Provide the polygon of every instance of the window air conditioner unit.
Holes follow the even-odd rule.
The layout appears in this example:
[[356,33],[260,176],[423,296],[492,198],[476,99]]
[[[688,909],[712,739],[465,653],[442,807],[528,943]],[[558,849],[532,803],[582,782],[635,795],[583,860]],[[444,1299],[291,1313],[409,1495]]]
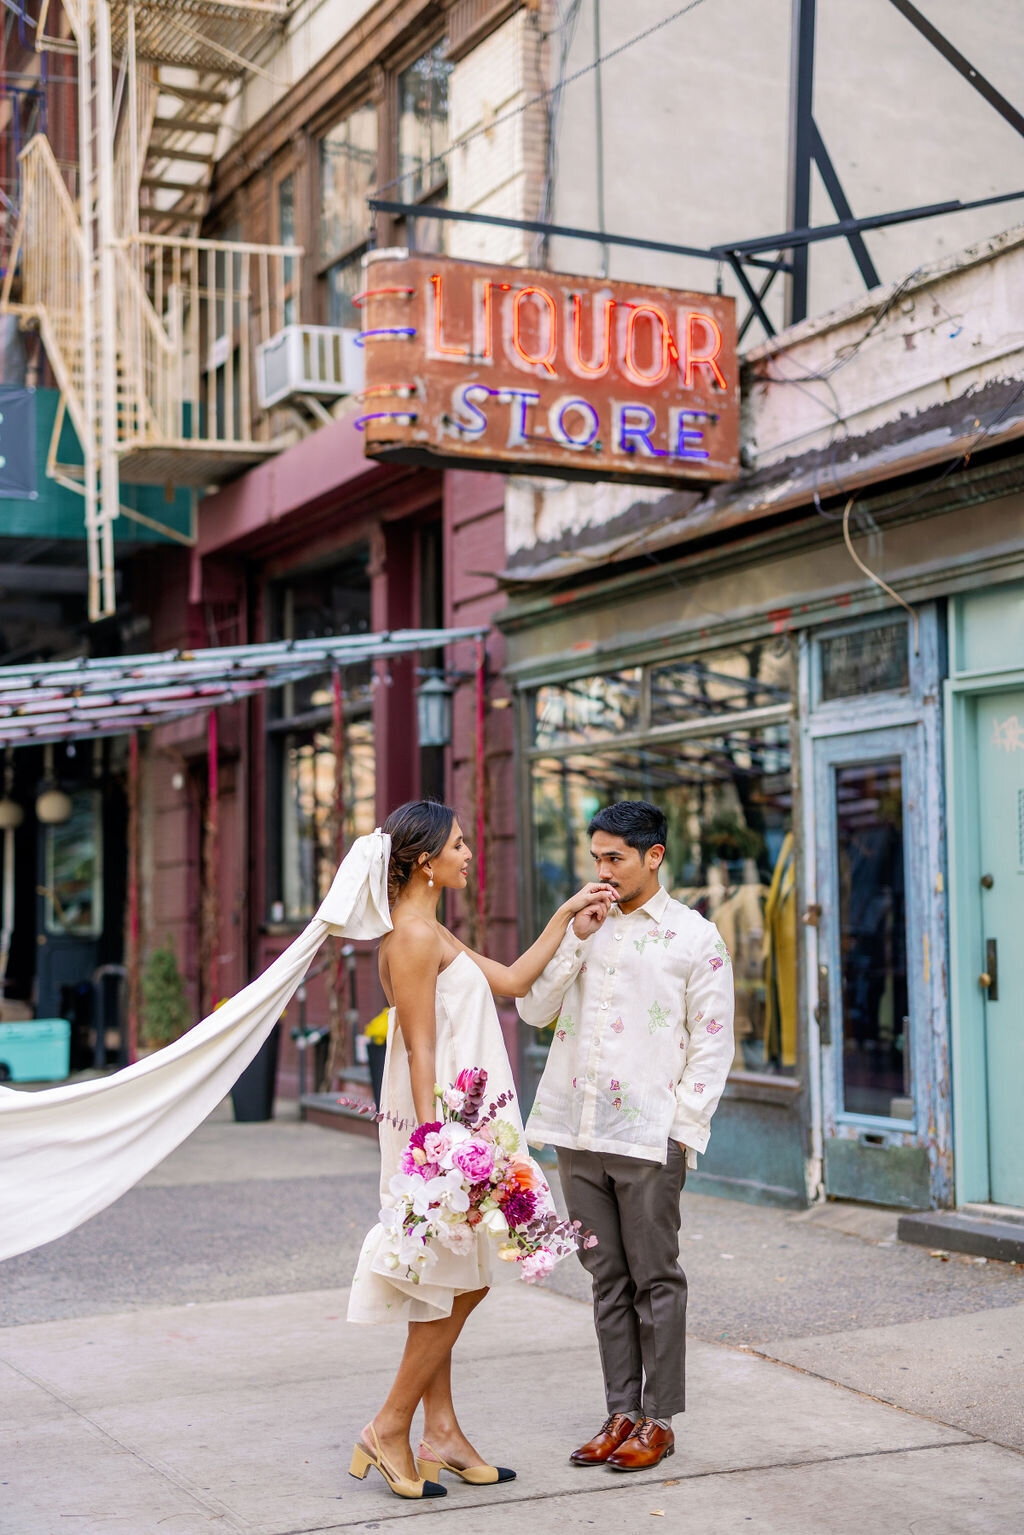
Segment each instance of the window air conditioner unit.
[[295,397],[311,397],[321,401],[335,399],[360,392],[364,385],[363,352],[355,342],[360,332],[354,329],[294,324],[285,327],[257,348],[257,389],[260,408],[267,409]]

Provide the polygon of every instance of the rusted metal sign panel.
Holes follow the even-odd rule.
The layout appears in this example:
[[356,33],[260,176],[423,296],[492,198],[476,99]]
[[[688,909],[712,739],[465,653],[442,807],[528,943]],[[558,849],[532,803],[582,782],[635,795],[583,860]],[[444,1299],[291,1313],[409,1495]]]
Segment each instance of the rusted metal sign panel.
[[360,298],[366,365],[364,412],[359,419],[369,457],[393,461],[575,478],[684,486],[733,479],[738,475],[739,409],[734,300],[729,298],[384,250],[367,258],[365,290]]

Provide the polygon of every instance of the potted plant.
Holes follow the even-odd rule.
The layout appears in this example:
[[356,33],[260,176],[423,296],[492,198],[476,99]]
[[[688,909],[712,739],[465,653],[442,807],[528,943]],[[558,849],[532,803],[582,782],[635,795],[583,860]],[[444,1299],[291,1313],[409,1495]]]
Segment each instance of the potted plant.
[[141,982],[142,1003],[141,1028],[141,1045],[148,1050],[159,1049],[180,1037],[194,1021],[175,950],[168,938],[163,945],[152,950],[146,963]]

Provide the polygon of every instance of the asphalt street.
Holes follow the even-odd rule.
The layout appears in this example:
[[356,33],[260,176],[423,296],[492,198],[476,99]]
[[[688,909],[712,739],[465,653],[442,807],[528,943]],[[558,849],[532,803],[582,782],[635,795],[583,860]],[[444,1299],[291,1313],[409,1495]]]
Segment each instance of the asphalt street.
[[[142,1308],[318,1290],[348,1284],[363,1235],[377,1218],[378,1156],[372,1140],[301,1125],[288,1105],[271,1124],[236,1125],[224,1104],[187,1144],[106,1212],[50,1246],[9,1261],[0,1271],[0,1326]],[[680,1249],[689,1282],[688,1330],[700,1338],[757,1346],[778,1340],[938,1319],[1024,1303],[1024,1267],[954,1256],[944,1258],[895,1240],[896,1213],[846,1205],[829,1205],[797,1214],[686,1192]],[[568,1261],[557,1268],[547,1287],[575,1299],[589,1298],[589,1279],[578,1264]]]

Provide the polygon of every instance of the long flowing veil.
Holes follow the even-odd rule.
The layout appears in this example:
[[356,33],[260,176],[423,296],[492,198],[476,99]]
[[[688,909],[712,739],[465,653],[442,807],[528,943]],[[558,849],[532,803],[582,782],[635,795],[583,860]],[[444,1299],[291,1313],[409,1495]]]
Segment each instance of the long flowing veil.
[[0,1088],[0,1261],[61,1237],[117,1199],[190,1134],[226,1094],[280,1018],[326,936],[373,939],[392,929],[386,889],[391,838],[379,830],[356,840],[338,870],[329,893],[309,925],[264,973],[172,1044],[109,1076],[33,1092]]

